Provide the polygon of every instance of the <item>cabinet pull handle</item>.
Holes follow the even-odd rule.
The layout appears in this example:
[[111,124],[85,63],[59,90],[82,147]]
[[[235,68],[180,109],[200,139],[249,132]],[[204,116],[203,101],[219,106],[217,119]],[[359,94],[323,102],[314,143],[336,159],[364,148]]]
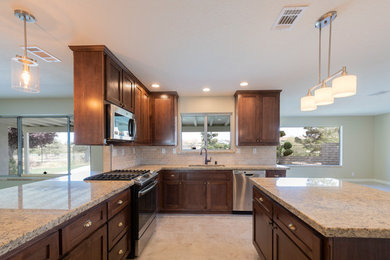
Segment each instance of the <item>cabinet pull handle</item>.
[[88,228],[92,226],[92,221],[91,220],[87,220],[84,224],[83,226],[86,228]]
[[275,174],[274,177],[279,177],[279,175],[277,174]]
[[124,253],[122,249],[121,248],[118,252],[118,255],[122,255]]
[[118,205],[122,205],[123,204],[123,200],[118,200],[117,203]]
[[119,222],[118,225],[118,227],[122,227],[123,226],[123,222]]
[[259,200],[262,202],[264,202],[264,199],[261,197],[259,197]]
[[289,225],[288,223],[288,227],[291,231],[295,231],[296,229],[296,228],[291,222]]

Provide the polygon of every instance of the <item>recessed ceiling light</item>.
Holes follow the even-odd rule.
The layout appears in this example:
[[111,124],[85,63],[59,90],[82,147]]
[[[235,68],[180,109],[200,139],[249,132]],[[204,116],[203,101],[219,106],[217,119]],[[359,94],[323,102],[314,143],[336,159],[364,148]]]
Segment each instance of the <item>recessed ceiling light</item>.
[[153,83],[151,86],[154,88],[158,88],[161,86],[157,83]]
[[204,88],[203,87],[203,92],[209,92],[210,90],[210,88],[206,88],[208,87]]
[[249,85],[248,82],[244,81],[242,81],[241,83],[240,81],[240,86],[243,87],[245,87]]

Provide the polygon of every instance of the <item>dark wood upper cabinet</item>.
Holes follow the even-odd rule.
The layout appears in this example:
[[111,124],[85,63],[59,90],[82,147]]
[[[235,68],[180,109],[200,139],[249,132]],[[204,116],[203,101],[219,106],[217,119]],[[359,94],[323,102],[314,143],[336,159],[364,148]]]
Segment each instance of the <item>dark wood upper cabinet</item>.
[[238,146],[274,145],[279,145],[280,111],[280,90],[268,90],[266,91],[237,91],[235,94],[236,120],[236,142]]
[[112,103],[119,106],[131,112],[135,111],[135,85],[141,86],[145,93],[149,92],[142,84],[115,56],[108,48],[103,45],[87,45],[83,46],[68,46],[73,51],[74,59],[74,120],[75,144],[88,145],[101,145],[105,144],[106,132],[105,104]]
[[135,105],[136,127],[137,129],[135,142],[139,144],[150,144],[150,99],[149,95],[143,88],[136,84],[135,91]]
[[152,92],[150,101],[151,125],[151,141],[152,145],[162,145],[173,146],[177,145],[177,132],[178,100],[178,96],[176,92]]

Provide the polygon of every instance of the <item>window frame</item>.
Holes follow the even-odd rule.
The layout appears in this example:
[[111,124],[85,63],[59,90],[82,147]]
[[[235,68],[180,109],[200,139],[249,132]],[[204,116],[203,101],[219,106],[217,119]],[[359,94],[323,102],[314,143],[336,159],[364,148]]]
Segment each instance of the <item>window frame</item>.
[[343,167],[343,125],[320,125],[322,124],[314,126],[312,125],[304,125],[306,126],[296,125],[280,126],[279,130],[282,131],[282,128],[295,128],[314,127],[339,127],[339,164],[337,165],[321,165],[309,164],[305,165],[289,164],[282,164],[280,163],[278,157],[277,160],[277,164],[284,166],[293,167],[320,167],[327,168],[325,167],[335,168],[339,168]]
[[[226,152],[232,152],[234,151],[233,142],[233,126],[232,121],[233,113],[231,112],[203,112],[199,113],[180,113],[180,151],[187,153],[188,152],[197,152],[201,151],[196,149],[195,150],[191,149],[183,149],[182,124],[182,120],[183,116],[203,116],[204,118],[204,123],[203,136],[207,137],[208,117],[208,116],[217,115],[224,115],[229,116],[230,122],[230,149],[210,150],[207,151],[213,152],[217,152],[221,153]],[[201,148],[206,147],[207,149],[207,138],[206,139],[205,137],[205,142]]]

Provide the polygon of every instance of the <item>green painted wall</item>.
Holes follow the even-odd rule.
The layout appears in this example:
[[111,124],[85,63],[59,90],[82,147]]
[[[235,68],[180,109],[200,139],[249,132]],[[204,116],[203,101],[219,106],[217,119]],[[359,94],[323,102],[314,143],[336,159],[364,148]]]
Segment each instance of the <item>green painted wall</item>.
[[387,114],[376,116],[374,121],[375,127],[374,139],[375,147],[374,156],[374,160],[375,178],[381,180],[390,181],[390,113]]
[[36,98],[30,98],[28,99],[0,99],[0,115],[23,115],[46,114],[62,114],[73,115],[73,98],[48,98],[44,99]]

